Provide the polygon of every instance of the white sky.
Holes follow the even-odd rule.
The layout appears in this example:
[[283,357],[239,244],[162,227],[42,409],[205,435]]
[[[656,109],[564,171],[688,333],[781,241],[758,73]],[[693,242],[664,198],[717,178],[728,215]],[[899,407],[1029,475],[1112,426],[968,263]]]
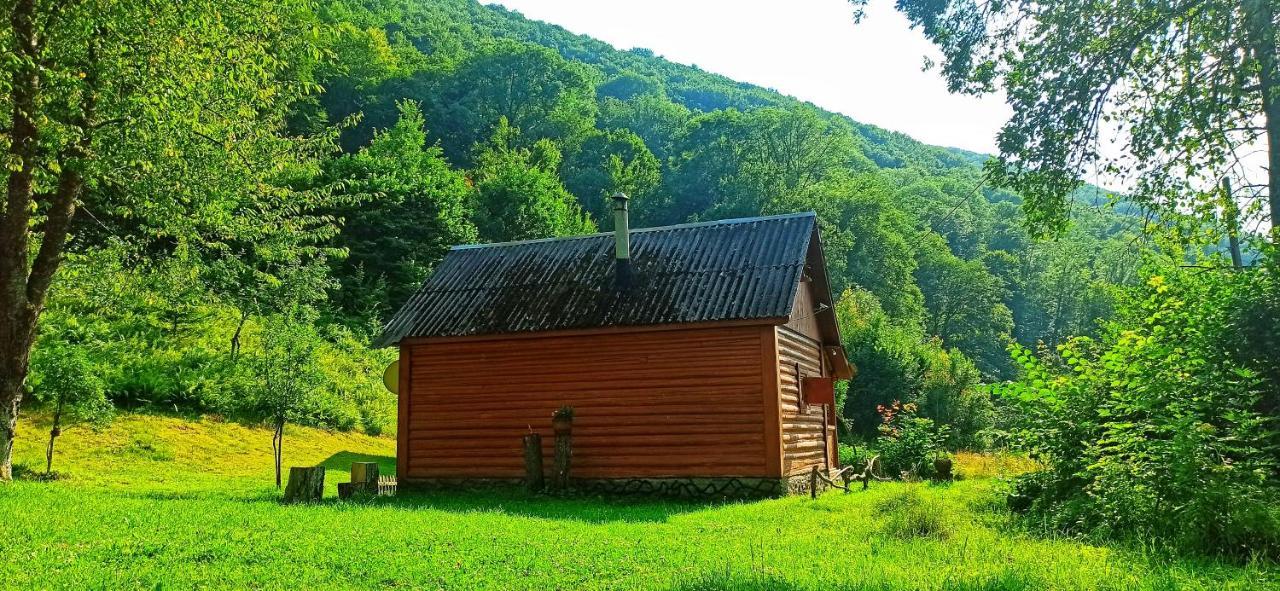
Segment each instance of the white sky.
[[1001,94],[977,98],[950,94],[937,71],[922,72],[924,56],[938,57],[938,51],[894,9],[892,0],[872,0],[860,25],[853,22],[851,5],[845,0],[481,0],[515,10],[532,19],[548,22],[607,42],[622,50],[642,46],[669,60],[780,91],[862,122],[905,133],[928,144],[957,147],[984,153],[995,153],[995,134],[1010,113]]

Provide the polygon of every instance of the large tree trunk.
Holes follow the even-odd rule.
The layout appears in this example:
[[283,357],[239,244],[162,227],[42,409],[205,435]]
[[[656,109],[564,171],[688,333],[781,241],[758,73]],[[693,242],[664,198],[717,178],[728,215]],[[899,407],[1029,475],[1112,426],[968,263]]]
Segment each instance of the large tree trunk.
[[12,452],[17,416],[27,372],[35,315],[27,297],[27,278],[29,267],[28,237],[38,148],[38,135],[35,118],[40,81],[36,60],[40,49],[35,30],[35,0],[16,0],[9,15],[12,34],[10,51],[19,62],[13,71],[8,92],[12,107],[9,153],[11,164],[6,184],[5,207],[0,220],[0,482],[12,479]]
[[5,206],[0,218],[0,482],[12,479],[12,450],[17,418],[40,313],[61,260],[76,202],[83,187],[82,164],[89,156],[98,95],[97,36],[88,47],[83,91],[75,123],[81,132],[79,137],[59,150],[54,157],[60,169],[53,193],[39,195],[45,218],[39,229],[41,236],[35,257],[31,259],[32,212],[36,210],[35,175],[38,160],[43,157],[39,148],[40,78],[41,39],[37,26],[38,11],[35,0],[15,0],[9,16],[12,31],[10,51],[17,61],[7,90],[12,109],[8,157],[10,169],[6,185]]
[[[16,436],[16,426],[20,396],[14,395],[6,402],[0,402],[0,461],[0,481],[8,481],[12,479],[12,455],[13,443]],[[17,389],[21,390],[21,382],[18,382]],[[4,385],[7,390],[10,386]]]
[[1273,243],[1280,242],[1280,59],[1277,55],[1277,41],[1274,20],[1275,15],[1269,0],[1246,0],[1243,4],[1246,13],[1248,34],[1247,41],[1253,55],[1259,66],[1259,78],[1264,120],[1268,141],[1268,194]]

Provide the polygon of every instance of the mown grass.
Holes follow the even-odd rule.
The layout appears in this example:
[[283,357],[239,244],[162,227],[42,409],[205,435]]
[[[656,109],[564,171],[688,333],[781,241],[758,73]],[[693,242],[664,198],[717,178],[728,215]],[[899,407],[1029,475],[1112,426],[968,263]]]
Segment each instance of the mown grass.
[[[990,510],[993,482],[975,477],[949,485],[875,483],[870,491],[744,503],[691,503],[589,498],[527,498],[518,491],[410,495],[355,503],[330,501],[310,506],[281,506],[271,482],[268,432],[219,422],[132,416],[99,433],[75,428],[63,436],[58,464],[68,477],[52,482],[21,481],[0,488],[0,586],[16,588],[194,588],[661,589],[684,591],[722,590],[1061,589],[1233,589],[1280,588],[1280,573],[1271,565],[1237,566],[1031,537],[1004,526],[1002,516]],[[377,459],[391,471],[392,440],[295,428],[286,436],[286,464],[326,464],[330,494],[352,459]],[[26,423],[18,461],[42,467],[43,450],[32,425]]]

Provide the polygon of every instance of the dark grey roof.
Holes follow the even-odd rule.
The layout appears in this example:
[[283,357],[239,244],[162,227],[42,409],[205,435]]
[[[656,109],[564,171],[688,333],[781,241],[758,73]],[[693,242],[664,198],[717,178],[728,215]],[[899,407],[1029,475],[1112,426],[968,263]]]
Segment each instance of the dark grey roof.
[[779,319],[789,316],[811,238],[815,235],[815,215],[811,212],[631,230],[632,282],[627,290],[614,289],[615,268],[613,234],[605,233],[585,236],[453,247],[422,287],[387,324],[377,346],[392,345],[407,337],[438,337],[746,319]]

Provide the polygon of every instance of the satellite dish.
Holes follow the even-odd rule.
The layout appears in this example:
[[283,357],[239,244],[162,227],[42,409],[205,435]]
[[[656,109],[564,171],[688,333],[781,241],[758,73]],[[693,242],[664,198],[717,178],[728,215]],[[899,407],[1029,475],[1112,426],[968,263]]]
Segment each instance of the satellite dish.
[[383,377],[384,385],[392,394],[399,394],[399,361],[397,360],[390,363],[384,372]]

